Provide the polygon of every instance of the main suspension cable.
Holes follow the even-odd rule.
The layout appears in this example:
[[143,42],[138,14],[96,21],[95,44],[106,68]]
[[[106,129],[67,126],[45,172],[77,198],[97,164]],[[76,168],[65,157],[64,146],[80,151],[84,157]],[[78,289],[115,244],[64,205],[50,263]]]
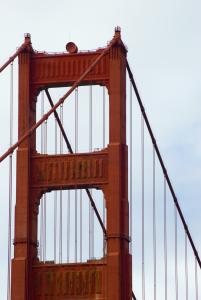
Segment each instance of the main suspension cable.
[[14,61],[17,56],[30,44],[25,41],[17,50],[4,64],[0,67],[0,73],[10,64]]
[[130,67],[128,61],[126,63],[126,67],[135,92],[138,103],[143,116],[154,147],[160,164],[164,175],[166,179],[169,188],[174,202],[181,220],[185,231],[187,235],[192,248],[200,268],[201,268],[201,261],[196,248],[192,239],[191,235],[184,217],[177,198],[175,193],[164,163],[157,144],[152,130],[148,119],[141,99]]
[[132,290],[132,298],[133,300],[137,300],[137,298],[135,296],[134,292]]

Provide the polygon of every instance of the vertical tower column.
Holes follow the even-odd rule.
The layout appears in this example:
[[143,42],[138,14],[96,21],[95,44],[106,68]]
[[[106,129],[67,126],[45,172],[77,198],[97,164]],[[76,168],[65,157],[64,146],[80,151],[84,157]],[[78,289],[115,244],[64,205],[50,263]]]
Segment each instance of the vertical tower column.
[[[16,196],[15,219],[14,256],[12,263],[12,279],[11,300],[29,300],[29,285],[30,263],[34,254],[35,249],[36,240],[33,240],[32,230],[33,222],[33,198],[34,194],[31,194],[30,185],[30,160],[31,154],[35,149],[35,134],[26,139],[19,147],[17,153],[17,173]],[[24,38],[27,45],[26,49],[19,55],[19,101],[18,108],[19,106],[18,119],[18,138],[21,138],[35,122],[35,103],[32,94],[30,83],[30,65],[31,45],[30,38],[28,35]]]
[[109,184],[106,190],[107,210],[107,236],[108,240],[107,245],[107,260],[108,264],[107,269],[107,300],[130,300],[132,291],[131,288],[131,259],[129,253],[129,223],[128,200],[128,194],[127,177],[128,169],[126,137],[126,50],[120,39],[120,35],[118,31],[116,31],[116,35],[119,40],[111,50],[110,53],[110,68],[109,91],[109,101],[110,109],[109,116],[110,120],[109,145]]

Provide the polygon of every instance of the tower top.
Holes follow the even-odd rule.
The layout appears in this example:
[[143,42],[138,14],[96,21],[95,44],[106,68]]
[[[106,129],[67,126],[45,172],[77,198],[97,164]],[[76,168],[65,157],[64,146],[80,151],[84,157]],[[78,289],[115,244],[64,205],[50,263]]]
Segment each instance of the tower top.
[[115,27],[115,32],[114,37],[116,38],[120,38],[121,40],[121,28],[118,26]]

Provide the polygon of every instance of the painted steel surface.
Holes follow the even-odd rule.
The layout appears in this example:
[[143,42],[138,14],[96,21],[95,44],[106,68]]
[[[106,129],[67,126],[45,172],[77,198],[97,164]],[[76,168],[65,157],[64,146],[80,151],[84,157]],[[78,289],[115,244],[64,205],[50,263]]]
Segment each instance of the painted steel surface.
[[[43,155],[36,152],[36,133],[31,134],[19,145],[17,153],[17,182],[15,220],[14,258],[12,262],[11,300],[75,299],[130,300],[132,296],[132,286],[131,258],[129,250],[128,176],[126,134],[126,55],[127,51],[121,39],[120,31],[116,30],[114,39],[110,49],[86,76],[80,85],[89,85],[98,84],[107,86],[109,95],[109,146],[103,151],[84,154],[66,155]],[[56,190],[59,186],[65,189],[79,187],[93,187],[102,189],[106,200],[107,214],[107,226],[106,230],[107,252],[105,257],[99,261],[89,261],[83,264],[44,264],[39,261],[37,245],[38,211],[41,195],[49,190]],[[30,37],[26,37],[26,47],[19,55],[19,139],[36,124],[36,106],[37,96],[40,91],[49,87],[71,86],[86,69],[107,48],[85,53],[61,54],[56,55],[37,53],[32,49]]]

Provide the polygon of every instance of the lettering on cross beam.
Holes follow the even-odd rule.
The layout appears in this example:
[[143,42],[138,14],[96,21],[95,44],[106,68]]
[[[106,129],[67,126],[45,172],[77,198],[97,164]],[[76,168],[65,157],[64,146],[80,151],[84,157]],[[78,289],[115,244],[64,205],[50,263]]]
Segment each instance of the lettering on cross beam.
[[103,184],[107,183],[108,177],[108,158],[107,151],[101,151],[99,152],[80,154],[56,155],[34,155],[32,158],[32,176],[31,174],[32,182],[32,187],[41,188],[46,188],[51,190],[56,189],[64,188],[65,189],[76,188],[93,187],[98,188]]
[[80,297],[87,300],[90,299],[96,299],[96,297],[103,299],[104,289],[103,291],[104,271],[104,266],[80,266],[80,268],[72,267],[65,265],[61,266],[57,265],[50,267],[46,267],[45,265],[38,268],[37,267],[33,269],[33,293],[34,299],[53,299],[50,297],[57,297],[57,299],[80,299]]

